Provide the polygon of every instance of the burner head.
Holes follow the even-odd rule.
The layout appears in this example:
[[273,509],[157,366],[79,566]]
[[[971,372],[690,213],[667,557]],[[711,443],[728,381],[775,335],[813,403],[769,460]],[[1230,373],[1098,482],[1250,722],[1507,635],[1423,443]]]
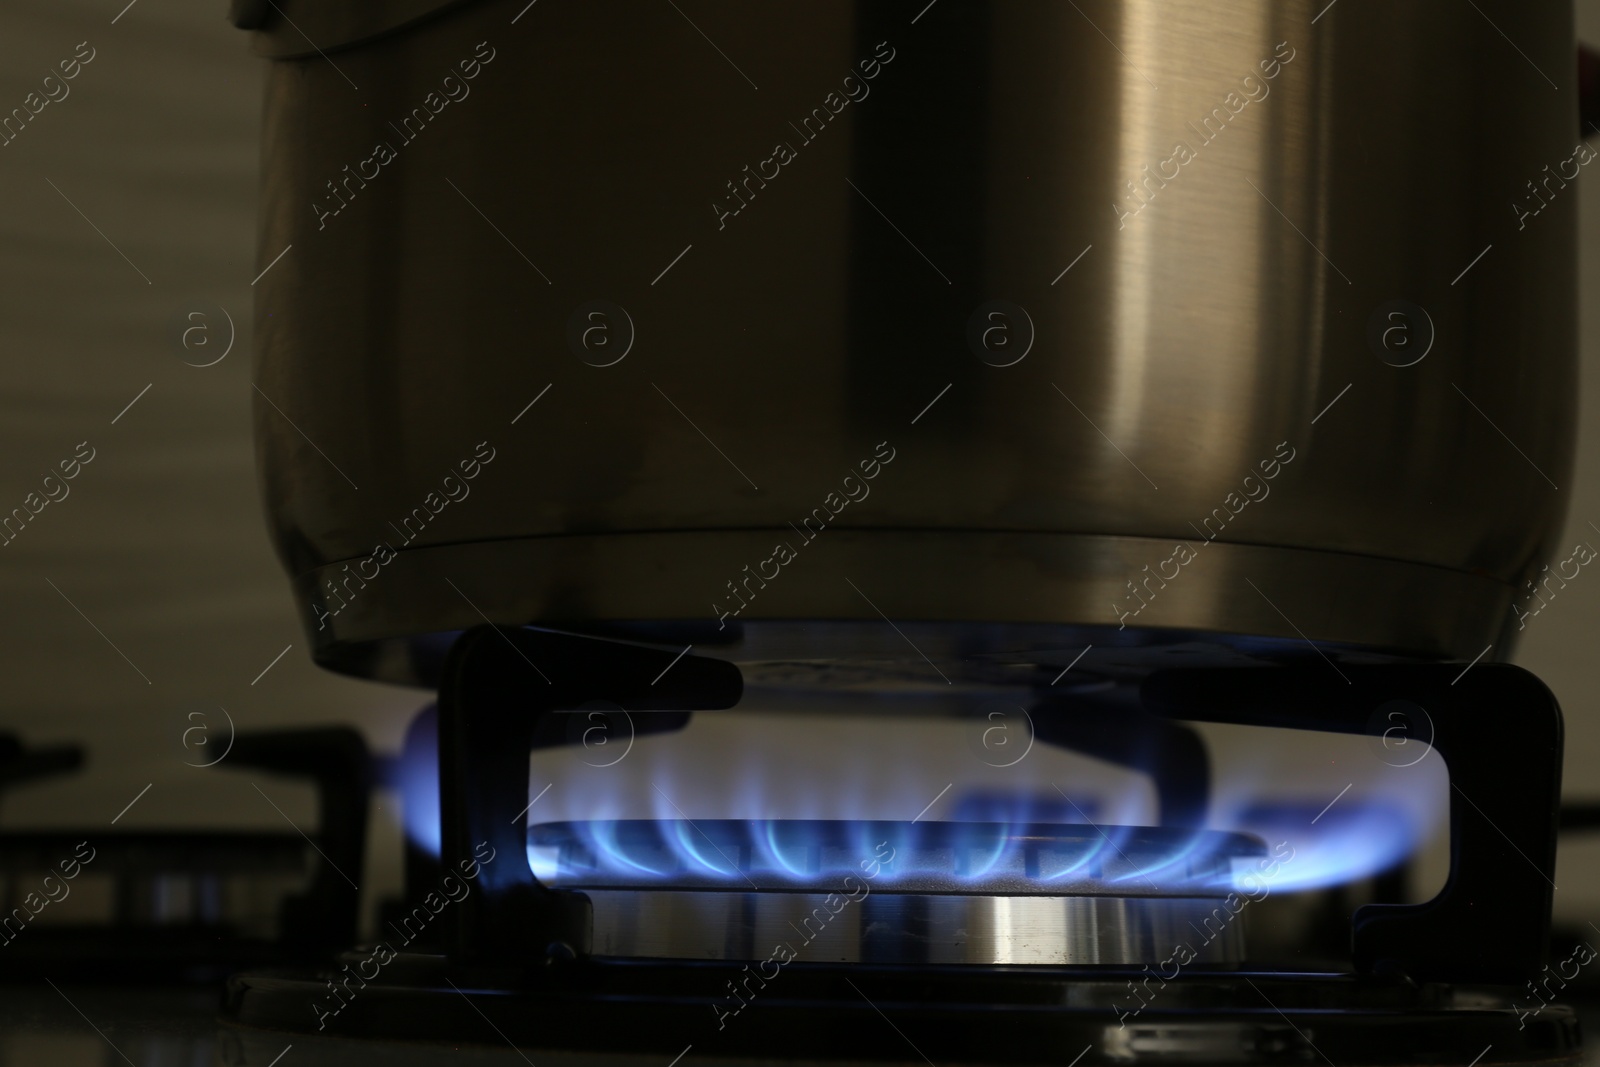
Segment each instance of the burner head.
[[933,822],[925,823],[803,820],[628,820],[544,824],[530,828],[530,859],[542,881],[586,893],[594,904],[596,953],[612,957],[1000,964],[1132,963],[1169,957],[1181,946],[1204,963],[1237,962],[1244,952],[1242,910],[1265,881],[1271,860],[1260,840],[1242,834],[1116,826]]

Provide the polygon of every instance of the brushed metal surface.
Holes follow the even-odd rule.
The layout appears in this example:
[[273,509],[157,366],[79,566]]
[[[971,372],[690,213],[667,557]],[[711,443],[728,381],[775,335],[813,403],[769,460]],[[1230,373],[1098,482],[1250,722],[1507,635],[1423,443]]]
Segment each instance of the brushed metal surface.
[[[667,4],[539,5],[473,4],[335,56],[273,61],[267,83],[260,266],[294,246],[257,284],[257,441],[266,511],[320,662],[357,673],[413,679],[426,674],[399,652],[408,639],[489,620],[580,628],[606,620],[642,620],[781,638],[808,620],[1055,625],[1060,643],[1207,638],[1222,648],[1303,640],[1416,656],[1468,658],[1510,645],[1513,597],[1550,548],[1565,508],[1573,423],[1574,196],[1552,184],[1540,215],[1520,220],[1511,204],[1574,146],[1571,80],[1569,6],[1347,0],[1313,24],[1321,4],[1160,5],[1139,0],[938,5],[881,2],[695,6],[692,24]],[[625,359],[596,367],[567,343],[573,311],[597,298],[624,307],[636,333]],[[968,347],[969,319],[996,298],[1024,308],[1036,333],[1025,359],[998,367]],[[1424,360],[1398,367],[1367,343],[1373,317],[1397,299],[1423,307],[1435,334]],[[895,457],[811,544],[796,529],[884,441]],[[793,128],[882,43],[894,56],[811,142]],[[409,141],[395,129],[482,41],[495,57]],[[793,141],[797,156],[732,216],[728,183],[773,154],[774,141]],[[1131,218],[1127,184],[1171,157],[1179,139],[1196,152]],[[735,617],[732,590],[784,540],[799,552]],[[440,506],[442,480],[484,440],[495,453],[463,499]],[[379,141],[397,156],[335,206],[328,184],[372,157]],[[1173,579],[1146,584],[1182,542],[1197,555]],[[383,542],[399,554],[354,583],[348,575]],[[1206,144],[1191,130],[1218,107],[1228,122]],[[1249,74],[1271,91],[1231,114]],[[1259,475],[1281,448],[1294,452],[1269,484]],[[421,507],[428,522],[409,541],[400,523]],[[1270,495],[1241,506],[1251,472]],[[1201,525],[1220,508],[1227,525],[1210,541]],[[1267,82],[1260,63],[1293,54]]]
[[601,956],[769,961],[960,964],[1150,964],[1171,958],[1179,944],[1188,945],[1204,964],[1239,962],[1246,951],[1245,906],[1230,911],[1221,897],[1113,897],[933,895],[874,892],[858,902],[844,903],[825,894],[607,889],[584,891],[594,904],[594,951]]

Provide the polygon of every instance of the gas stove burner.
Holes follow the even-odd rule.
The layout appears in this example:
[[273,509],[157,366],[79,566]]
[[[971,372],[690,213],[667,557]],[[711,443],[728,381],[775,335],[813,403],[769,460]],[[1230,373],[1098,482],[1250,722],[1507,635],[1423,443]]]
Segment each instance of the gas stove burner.
[[632,820],[542,824],[530,829],[530,858],[540,879],[555,887],[581,890],[593,904],[595,953],[613,957],[742,960],[798,958],[816,962],[983,964],[1126,964],[1155,958],[1177,941],[1201,940],[1205,963],[1233,963],[1244,957],[1244,927],[1240,914],[1254,886],[1262,888],[1272,862],[1260,840],[1241,834],[1142,827],[948,822],[925,823],[805,820]]
[[[439,710],[440,859],[414,883],[423,910],[326,965],[244,973],[230,980],[222,1013],[241,1049],[230,1062],[270,1064],[292,1043],[294,1057],[345,1056],[364,1038],[381,1058],[414,1041],[444,1055],[502,1046],[506,1062],[561,1060],[579,1052],[627,1062],[918,1063],[925,1049],[941,1064],[1213,1065],[1382,1067],[1411,1062],[1447,1067],[1571,1067],[1578,1062],[1578,1024],[1572,1009],[1523,992],[1545,963],[1561,750],[1559,708],[1534,678],[1506,665],[1349,666],[1348,685],[1330,685],[1322,668],[1167,671],[1140,688],[1139,733],[1163,741],[1145,758],[1124,734],[1083,732],[1076,707],[1042,699],[1029,712],[1045,742],[1087,741],[1091,751],[1149,771],[1176,816],[1160,828],[1005,822],[576,821],[525,828],[531,749],[572,743],[564,711],[598,699],[641,711],[640,728],[666,734],[702,714],[735,705],[742,688],[738,669],[707,657],[533,630],[470,633],[454,651]],[[1359,733],[1396,699],[1430,710],[1433,748],[1449,766],[1453,791],[1451,876],[1428,903],[1366,905],[1349,920],[1349,959],[1242,951],[1244,926],[1293,844],[1188,828],[1203,819],[1206,776],[1175,774],[1196,751],[1151,730],[1165,717]],[[448,871],[474,872],[469,893],[428,892]],[[429,944],[410,940],[419,922],[440,935]],[[544,680],[529,663],[562,664]]]
[[[320,832],[316,842],[298,832],[107,829],[104,825],[0,833],[0,979],[32,978],[47,968],[54,977],[143,982],[175,978],[183,981],[224,974],[236,967],[315,961],[354,938],[359,922],[358,878],[363,860],[373,762],[361,734],[347,726],[235,733],[221,769],[251,768],[312,781],[318,792]],[[74,746],[31,747],[0,733],[0,793],[19,783],[75,771],[82,765],[82,751]]]

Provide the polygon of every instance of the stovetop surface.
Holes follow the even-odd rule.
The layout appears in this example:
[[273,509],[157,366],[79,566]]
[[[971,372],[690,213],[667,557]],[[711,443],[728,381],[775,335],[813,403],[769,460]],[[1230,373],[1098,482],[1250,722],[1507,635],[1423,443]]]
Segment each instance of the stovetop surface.
[[[104,1067],[117,1062],[149,1067],[336,1067],[358,1064],[383,1064],[392,1067],[445,1067],[449,1065],[536,1065],[540,1067],[667,1067],[660,1056],[516,1050],[498,1040],[486,1022],[482,1043],[457,1046],[298,1035],[220,1024],[217,1013],[218,996],[208,988],[176,987],[54,986],[47,983],[0,986],[0,1067]],[[696,1067],[696,1061],[726,1066],[758,1060],[700,1057],[691,1046],[677,1067]],[[1600,1002],[1579,1002],[1575,1006],[1584,1029],[1600,1024]],[[940,1049],[923,1048],[926,1059],[908,1043],[905,1064],[943,1064]],[[1591,1045],[1583,1051],[1580,1067],[1600,1067],[1600,1052]],[[841,1041],[837,1059],[827,1060],[828,1067],[839,1067],[852,1059],[848,1043]],[[996,1036],[996,1050],[1004,1048],[1004,1034]],[[790,1067],[809,1067],[800,1061],[786,1061]],[[1073,1049],[1060,1062],[1072,1062]]]
[[[216,992],[192,987],[151,987],[147,990],[84,984],[54,989],[49,984],[0,986],[0,1067],[103,1067],[124,1062],[141,1067],[338,1067],[357,1064],[385,1064],[391,1067],[443,1067],[462,1064],[492,1067],[533,1064],[544,1067],[666,1067],[660,1056],[624,1056],[515,1049],[497,1042],[487,1024],[482,1045],[448,1046],[293,1035],[218,1024]],[[1586,1031],[1600,1024],[1600,1003],[1577,1003],[1579,1020]],[[1600,1067],[1600,1052],[1591,1045],[1582,1054],[1581,1067]],[[850,1048],[843,1044],[832,1067],[850,1061]],[[906,1065],[927,1062],[907,1045]],[[938,1049],[922,1049],[935,1064],[942,1064]],[[695,1067],[692,1048],[677,1067]],[[724,1067],[740,1063],[734,1059],[716,1059]]]

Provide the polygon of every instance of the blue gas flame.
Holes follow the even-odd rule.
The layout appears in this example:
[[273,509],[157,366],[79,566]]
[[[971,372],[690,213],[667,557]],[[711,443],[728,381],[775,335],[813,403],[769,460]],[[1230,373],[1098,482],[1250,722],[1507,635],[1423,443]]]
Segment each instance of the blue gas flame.
[[430,704],[417,715],[409,728],[395,768],[401,795],[402,819],[404,831],[409,842],[436,858],[441,854],[442,842],[439,784],[438,745],[438,708]]
[[950,892],[977,888],[998,893],[1223,892],[1233,887],[1240,864],[1254,864],[1267,856],[1264,844],[1246,835],[1127,826],[1113,827],[930,821],[919,823],[852,820],[650,820],[592,820],[539,824],[530,831],[530,863],[541,878],[553,884],[585,887],[656,886],[772,889],[835,886],[851,875],[918,892]]
[[[558,786],[529,816],[530,824],[562,820],[587,823],[585,845],[598,869],[615,869],[633,880],[667,883],[686,876],[711,881],[740,881],[748,875],[763,885],[803,884],[822,871],[849,872],[883,840],[900,849],[911,838],[875,836],[867,821],[845,846],[830,850],[797,841],[783,829],[785,820],[904,819],[923,809],[944,783],[867,747],[843,748],[823,783],[797,775],[783,760],[738,737],[720,747],[742,754],[738,763],[700,768],[687,779],[681,754],[663,746],[667,739],[641,737],[630,759],[614,768],[558,765],[566,751],[534,756],[534,794],[553,778]],[[1204,834],[1174,837],[1165,851],[1132,850],[1133,831],[1155,814],[1147,780],[1125,773],[1125,787],[1087,776],[1052,778],[1042,758],[956,786],[922,822],[946,820],[1003,826],[1007,833],[977,832],[950,855],[936,858],[952,879],[974,883],[1015,874],[1040,892],[1096,879],[1111,892],[1117,884],[1216,889],[1224,885]],[[1285,798],[1282,783],[1268,784],[1267,766],[1246,761],[1219,768],[1207,829],[1254,835],[1285,862],[1273,865],[1272,892],[1290,892],[1342,885],[1381,873],[1414,856],[1420,844],[1443,831],[1448,805],[1448,777],[1437,755],[1403,770],[1372,763],[1358,748],[1337,748],[1364,741],[1334,738],[1327,749],[1355,781],[1347,794],[1310,783]],[[414,724],[398,766],[408,840],[436,856],[440,848],[436,713],[427,713]],[[1015,833],[1033,823],[1093,828],[1093,839],[1070,848],[1027,850]],[[726,854],[693,829],[693,823],[724,818],[748,820],[757,828],[740,854]],[[661,847],[640,847],[617,838],[617,820],[652,818],[672,825]],[[877,876],[885,885],[926,874],[904,853]],[[559,857],[530,843],[529,860],[542,879],[560,878]],[[777,733],[770,722],[754,729],[748,737]]]

